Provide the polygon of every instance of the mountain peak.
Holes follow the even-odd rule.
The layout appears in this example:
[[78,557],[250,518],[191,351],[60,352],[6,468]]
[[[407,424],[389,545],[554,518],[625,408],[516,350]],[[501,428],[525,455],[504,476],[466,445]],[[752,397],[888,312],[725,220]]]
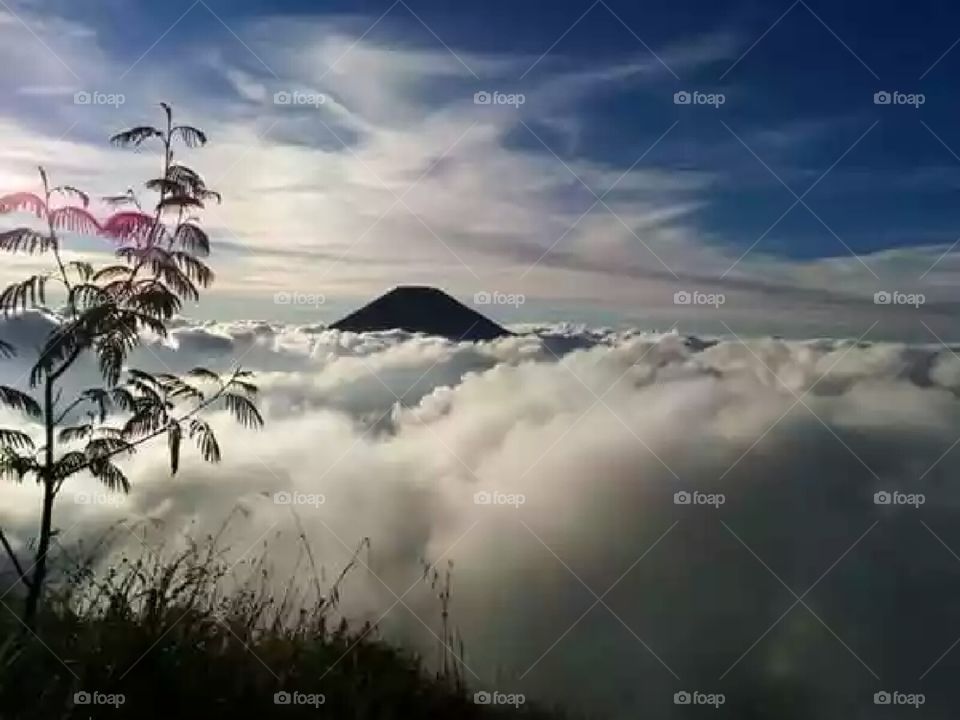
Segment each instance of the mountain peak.
[[488,340],[511,335],[509,331],[463,304],[439,288],[419,285],[402,285],[396,287],[330,326],[333,329],[357,332],[366,332],[396,329],[443,337],[455,341],[462,340],[469,341]]

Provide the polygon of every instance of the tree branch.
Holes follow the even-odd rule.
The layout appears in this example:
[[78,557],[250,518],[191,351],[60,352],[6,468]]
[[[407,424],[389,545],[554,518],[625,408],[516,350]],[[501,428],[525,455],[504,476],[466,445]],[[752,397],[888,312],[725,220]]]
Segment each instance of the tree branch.
[[78,345],[67,358],[62,366],[48,376],[48,380],[52,383],[54,383],[69,369],[78,358],[83,351],[88,348],[82,345]]
[[[59,243],[59,238],[53,225],[51,209],[51,201],[52,193],[45,172],[41,172],[41,176],[43,180],[47,210],[46,217],[54,256],[63,282],[66,287],[69,299],[71,292],[71,285],[64,265],[60,254]],[[70,302],[71,315],[76,316],[76,310]]]
[[24,583],[29,589],[32,585],[31,581],[28,579],[27,574],[20,562],[2,529],[0,529],[0,542],[13,564],[17,572],[20,581]]
[[[95,463],[108,461],[119,455],[127,452],[167,432],[168,426],[163,427],[129,444],[125,447],[87,461],[70,472],[70,477],[89,468]],[[179,424],[189,419],[209,407],[224,395],[230,383],[221,383],[222,387],[215,393],[192,409],[173,421]],[[54,489],[54,494],[58,493],[66,478],[64,477],[59,480]]]
[[69,412],[81,404],[86,400],[81,397],[79,397],[69,404],[61,413],[56,419],[54,424],[58,426],[64,421]]

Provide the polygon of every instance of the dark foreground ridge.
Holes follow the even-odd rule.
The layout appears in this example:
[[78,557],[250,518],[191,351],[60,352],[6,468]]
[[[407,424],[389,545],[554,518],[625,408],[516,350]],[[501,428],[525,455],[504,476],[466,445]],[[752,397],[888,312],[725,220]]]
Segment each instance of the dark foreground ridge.
[[509,331],[479,313],[464,305],[440,289],[426,286],[399,286],[335,323],[331,325],[332,329],[357,332],[366,332],[396,329],[444,337],[455,341],[460,340],[471,341],[488,340],[511,335]]

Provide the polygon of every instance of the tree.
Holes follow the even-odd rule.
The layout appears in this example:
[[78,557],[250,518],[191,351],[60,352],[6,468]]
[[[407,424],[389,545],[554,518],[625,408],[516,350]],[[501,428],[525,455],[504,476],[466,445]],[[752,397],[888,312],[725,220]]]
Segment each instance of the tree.
[[[128,368],[125,363],[145,332],[167,337],[169,323],[187,299],[196,302],[215,277],[204,261],[210,252],[210,241],[197,216],[207,200],[220,200],[195,170],[174,161],[175,141],[194,149],[206,145],[207,135],[197,128],[174,124],[172,109],[164,103],[165,127],[139,126],[112,137],[114,145],[137,148],[148,141],[159,141],[163,150],[163,174],[145,185],[160,196],[151,214],[146,212],[133,191],[105,200],[113,206],[131,204],[134,209],[119,209],[101,224],[89,211],[89,196],[71,186],[50,187],[45,170],[40,169],[44,195],[22,192],[0,198],[0,213],[28,210],[47,223],[45,232],[23,227],[0,233],[0,251],[52,256],[54,269],[12,284],[0,293],[0,312],[5,316],[47,306],[47,283],[60,286],[66,300],[29,373],[29,388],[40,396],[0,385],[0,404],[38,419],[44,434],[39,444],[28,432],[0,428],[0,475],[19,483],[31,477],[44,491],[33,565],[26,568],[0,529],[0,541],[27,591],[23,612],[23,624],[34,630],[48,572],[47,562],[53,535],[53,506],[66,480],[87,472],[111,490],[129,492],[130,482],[116,461],[135,452],[140,445],[165,435],[167,439],[171,475],[178,471],[183,438],[194,441],[204,461],[218,463],[222,456],[214,431],[202,416],[205,410],[225,409],[244,427],[261,428],[263,421],[256,404],[257,388],[251,381],[251,374],[238,368],[224,376],[204,368],[196,368],[183,377]],[[106,235],[117,243],[117,262],[98,269],[86,262],[62,262],[60,231]],[[96,358],[103,384],[83,390],[66,402],[62,397],[62,379],[84,355]],[[3,343],[0,350],[9,356],[14,349]]]

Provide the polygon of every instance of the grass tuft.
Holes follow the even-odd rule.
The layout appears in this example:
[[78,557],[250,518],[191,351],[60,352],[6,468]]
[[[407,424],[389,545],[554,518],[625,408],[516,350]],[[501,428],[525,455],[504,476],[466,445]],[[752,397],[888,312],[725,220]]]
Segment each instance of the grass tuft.
[[[24,632],[13,611],[0,615],[0,716],[6,720],[66,718],[212,718],[223,717],[377,719],[558,718],[531,706],[501,708],[474,704],[451,647],[442,650],[439,672],[428,672],[421,658],[383,640],[369,623],[353,627],[337,613],[343,582],[370,545],[365,539],[326,592],[304,533],[294,575],[285,585],[274,581],[265,544],[259,557],[235,565],[228,560],[229,549],[220,545],[230,517],[220,531],[171,554],[145,546],[139,557],[121,556],[104,571],[97,561],[114,537],[131,529],[119,523],[83,554],[62,553],[59,579],[52,585],[36,637]],[[440,589],[442,637],[449,637],[449,590]],[[437,591],[439,580],[449,587],[449,575],[425,574],[425,580]],[[4,601],[12,611],[12,594]]]

